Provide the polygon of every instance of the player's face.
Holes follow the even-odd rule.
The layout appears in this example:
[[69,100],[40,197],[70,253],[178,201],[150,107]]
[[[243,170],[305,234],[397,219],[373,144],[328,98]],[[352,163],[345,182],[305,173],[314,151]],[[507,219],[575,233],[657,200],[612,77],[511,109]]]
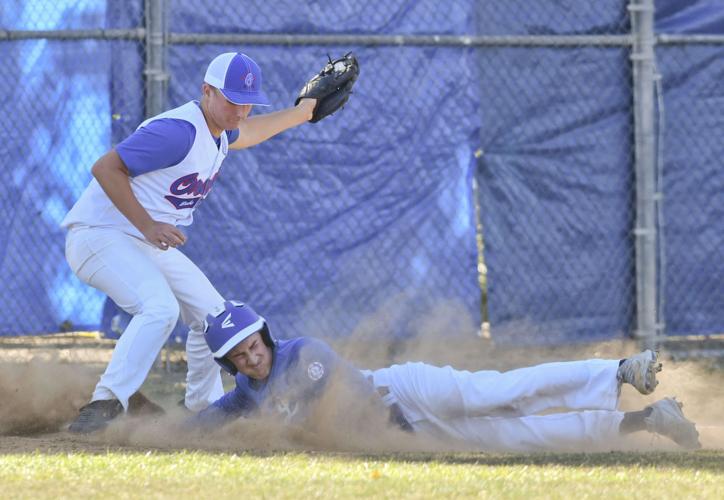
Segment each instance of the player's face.
[[208,109],[212,122],[218,130],[233,130],[239,128],[240,123],[247,118],[251,111],[252,105],[248,104],[242,105],[236,105],[227,100],[219,90],[211,86],[204,87],[205,94],[208,98]]
[[237,345],[227,354],[226,358],[231,361],[239,372],[253,379],[262,380],[268,377],[271,369],[272,361],[272,353],[271,348],[266,345],[263,340],[260,332],[256,332]]

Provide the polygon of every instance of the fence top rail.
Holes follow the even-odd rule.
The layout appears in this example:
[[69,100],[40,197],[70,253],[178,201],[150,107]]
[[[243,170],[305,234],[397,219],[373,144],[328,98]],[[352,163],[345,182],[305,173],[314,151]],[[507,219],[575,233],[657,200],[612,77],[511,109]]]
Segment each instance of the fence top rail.
[[687,34],[686,35],[672,34],[659,34],[655,37],[658,44],[689,44],[693,43],[700,44],[724,44],[724,35]]
[[493,46],[554,46],[599,45],[625,46],[633,43],[631,35],[507,35],[503,36],[441,35],[364,35],[342,34],[317,35],[287,34],[253,34],[235,33],[217,34],[195,33],[169,33],[169,42],[179,44],[206,43],[232,43],[266,45],[356,45],[379,46],[447,46],[470,47]]
[[[380,46],[438,46],[461,47],[511,46],[530,47],[597,46],[631,46],[635,42],[632,35],[505,35],[501,36],[433,35],[363,35],[341,34],[315,35],[293,34],[207,33],[177,33],[172,32],[164,34],[168,44],[201,44],[205,43],[267,45],[335,45]],[[8,30],[0,29],[0,40],[20,40],[43,39],[68,40],[93,39],[112,40],[144,40],[146,35],[145,28],[128,29],[54,30]],[[662,45],[685,44],[724,44],[724,35],[700,35],[656,34],[655,42]]]
[[0,40],[20,40],[43,39],[66,40],[92,39],[111,40],[143,40],[145,37],[145,28],[135,28],[133,29],[102,29],[80,30],[8,30],[0,29]]
[[[288,34],[206,33],[166,33],[167,43],[174,44],[218,43],[225,44],[282,45],[356,45],[379,46],[457,46],[461,47],[490,46],[564,46],[589,45],[627,46],[632,44],[632,37],[628,35],[550,35],[536,36],[518,35],[504,36],[430,35],[359,35],[341,34],[319,35]],[[126,30],[116,29],[76,30],[0,30],[0,40],[56,39],[61,40],[96,39],[109,39],[144,40],[146,33],[144,28]]]

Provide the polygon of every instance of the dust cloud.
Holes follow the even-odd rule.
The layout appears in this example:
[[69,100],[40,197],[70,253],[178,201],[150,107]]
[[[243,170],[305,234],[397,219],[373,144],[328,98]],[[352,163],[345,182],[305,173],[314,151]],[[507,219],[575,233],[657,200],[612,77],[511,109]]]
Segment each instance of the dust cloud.
[[32,359],[25,363],[0,363],[0,434],[6,435],[53,431],[76,415],[79,407],[87,402],[96,380],[94,372],[81,365],[64,364],[57,360]]
[[[103,432],[86,437],[65,435],[65,439],[143,448],[174,449],[198,449],[231,451],[312,450],[384,453],[428,451],[456,451],[465,449],[464,444],[440,441],[417,434],[405,433],[389,423],[386,412],[373,403],[355,400],[342,384],[333,384],[317,404],[304,427],[291,427],[272,419],[240,419],[213,431],[205,432],[189,427],[190,414],[164,399],[166,414],[161,416],[126,416],[115,421]],[[500,371],[547,362],[597,358],[620,359],[638,351],[636,342],[619,340],[603,343],[561,347],[512,348],[498,345],[477,335],[477,327],[462,307],[455,304],[442,304],[416,319],[415,330],[420,333],[413,338],[389,340],[390,314],[395,309],[393,303],[389,309],[370,316],[349,338],[328,340],[333,348],[356,367],[374,369],[408,361],[421,361],[440,366],[447,365],[466,370],[494,369]],[[79,407],[87,402],[98,375],[98,370],[59,359],[31,359],[25,363],[3,362],[0,357],[0,435],[11,435],[55,432],[64,433],[64,428],[75,416]],[[724,449],[724,370],[705,361],[676,362],[663,350],[659,356],[665,367],[659,375],[660,384],[653,395],[643,396],[627,385],[622,389],[621,410],[639,410],[661,398],[675,396],[683,403],[685,416],[696,422],[703,448]],[[622,449],[673,450],[679,449],[665,438],[654,439],[643,431],[634,435]],[[168,400],[180,398],[182,388],[178,388]]]

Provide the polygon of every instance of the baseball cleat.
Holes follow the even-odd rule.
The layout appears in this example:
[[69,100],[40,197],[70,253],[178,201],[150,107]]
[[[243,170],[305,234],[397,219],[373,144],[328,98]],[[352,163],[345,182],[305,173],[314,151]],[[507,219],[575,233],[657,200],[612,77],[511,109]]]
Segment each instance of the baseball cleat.
[[618,369],[617,376],[619,383],[628,383],[635,387],[641,394],[651,394],[658,384],[656,377],[656,373],[662,371],[662,364],[658,362],[658,357],[655,351],[648,349],[640,353],[625,359]]
[[123,412],[123,407],[117,399],[110,400],[95,400],[81,408],[78,415],[68,428],[69,432],[81,434],[88,434],[105,428],[109,422]]
[[644,418],[647,430],[667,437],[671,439],[680,446],[689,449],[700,449],[701,445],[698,439],[699,435],[694,423],[686,419],[682,411],[683,404],[679,402],[674,398],[665,398],[647,407],[651,409],[650,415]]

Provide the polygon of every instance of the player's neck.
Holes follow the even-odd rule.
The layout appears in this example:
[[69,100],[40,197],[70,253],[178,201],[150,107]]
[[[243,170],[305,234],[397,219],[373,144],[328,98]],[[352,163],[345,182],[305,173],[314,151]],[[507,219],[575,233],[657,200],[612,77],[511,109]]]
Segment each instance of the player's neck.
[[215,139],[218,139],[223,131],[223,128],[219,127],[212,119],[208,110],[206,101],[203,97],[200,102],[200,107],[208,128],[210,132]]

